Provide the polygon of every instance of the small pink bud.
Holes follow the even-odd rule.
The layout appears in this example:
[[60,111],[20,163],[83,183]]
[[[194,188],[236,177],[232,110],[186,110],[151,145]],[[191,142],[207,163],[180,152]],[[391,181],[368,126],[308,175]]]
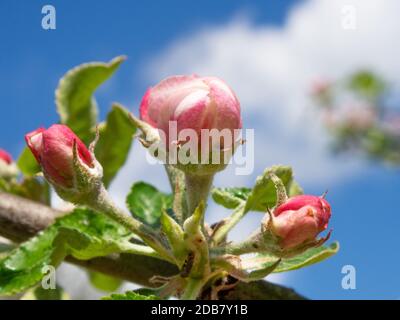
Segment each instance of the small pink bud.
[[0,161],[2,161],[8,165],[10,165],[13,161],[11,155],[9,153],[2,149],[0,149]]
[[2,149],[0,149],[0,178],[3,179],[7,180],[16,178],[18,175],[18,169],[11,156],[9,153]]
[[66,188],[70,188],[74,187],[76,174],[74,166],[74,159],[73,152],[74,144],[76,144],[77,152],[80,161],[89,168],[93,168],[95,164],[92,155],[83,143],[67,126],[55,124],[48,129],[40,128],[30,133],[25,136],[26,143],[41,166],[46,177],[50,182],[59,187]]
[[242,125],[242,121],[240,113],[240,104],[233,91],[220,79],[213,77],[201,77],[194,75],[190,76],[172,76],[162,81],[158,84],[147,91],[140,105],[140,115],[142,120],[163,131],[168,139],[169,135],[169,121],[176,121],[178,134],[182,129],[194,129],[200,138],[201,129],[215,129],[219,130],[228,129],[232,131],[236,129],[241,129]]
[[321,197],[306,195],[300,195],[291,198],[273,210],[273,220],[271,226],[271,231],[280,238],[280,247],[283,249],[289,249],[310,242],[315,242],[318,234],[326,229],[331,215],[331,209],[329,203]]

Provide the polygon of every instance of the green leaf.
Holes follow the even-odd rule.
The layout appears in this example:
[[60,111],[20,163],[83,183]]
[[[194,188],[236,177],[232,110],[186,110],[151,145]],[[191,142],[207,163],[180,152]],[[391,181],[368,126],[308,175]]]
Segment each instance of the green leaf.
[[[198,206],[195,210],[193,214],[185,221],[183,227],[186,246],[191,252],[191,257],[188,261],[187,266],[192,266],[188,270],[191,278],[199,278],[204,277],[209,270],[209,249],[206,237],[203,233],[202,227],[204,222],[205,209],[205,205],[203,201],[201,201]],[[182,275],[186,270],[181,273]]]
[[136,127],[134,125],[129,119],[129,111],[120,106],[114,105],[110,113],[108,114],[107,119],[100,133],[100,138],[96,147],[96,159],[102,164],[104,172],[103,177],[103,181],[106,186],[108,186],[119,170],[124,164],[128,156],[132,144],[133,136],[136,131]]
[[[332,256],[338,252],[339,248],[339,244],[335,242],[328,246],[322,246],[315,248],[308,249],[308,250],[301,254],[291,258],[284,258],[273,272],[278,273],[298,269],[314,264],[318,263]],[[247,268],[256,269],[264,269],[271,265],[271,266],[279,259],[275,256],[270,254],[258,254],[254,257],[248,258],[243,261],[243,265]]]
[[103,296],[102,300],[161,300],[160,298],[154,295],[145,295],[137,293],[133,291],[128,291],[122,294],[111,294],[110,296],[104,297]]
[[215,202],[229,209],[233,209],[237,207],[246,201],[252,189],[246,188],[240,188],[234,187],[232,188],[214,188],[212,191],[212,197]]
[[293,175],[291,167],[285,166],[274,166],[270,168],[265,170],[263,174],[256,179],[256,183],[252,190],[247,199],[246,206],[246,211],[252,210],[265,212],[269,208],[271,208],[275,206],[277,198],[276,189],[272,180],[269,174],[273,173],[279,178],[280,178],[287,190],[293,178]]
[[56,233],[56,228],[51,228],[33,238],[8,254],[7,257],[0,261],[0,295],[12,295],[26,290],[40,281],[44,275],[43,268],[48,265],[52,265],[52,261],[51,257],[53,250],[51,245]]
[[114,277],[101,273],[92,271],[90,271],[89,274],[89,278],[92,285],[96,288],[103,291],[107,292],[111,292],[115,291],[122,285],[123,281]]
[[288,191],[288,196],[291,197],[298,195],[300,195],[304,194],[304,192],[300,185],[295,181],[293,180],[289,186]]
[[8,180],[1,178],[0,179],[0,191],[4,192],[8,192],[8,191],[10,187],[10,182]]
[[249,269],[253,269],[253,271],[247,272],[242,268],[243,266],[235,261],[230,259],[229,255],[225,256],[221,256],[216,259],[214,259],[213,263],[218,269],[222,269],[235,278],[243,282],[250,282],[260,280],[264,278],[274,271],[280,263],[281,259],[275,257],[275,262],[262,265],[258,268],[247,268]]
[[314,264],[318,263],[332,256],[338,252],[339,246],[338,242],[334,242],[328,246],[321,246],[316,248],[312,248],[297,256],[287,259],[283,259],[278,267],[274,271],[275,273],[298,269]]
[[163,211],[168,209],[172,207],[173,201],[173,197],[170,195],[161,192],[151,185],[144,182],[137,182],[132,186],[131,191],[127,198],[127,205],[133,216],[134,216],[143,222],[151,226],[157,227],[160,226],[160,218]]
[[253,271],[249,273],[248,278],[247,276],[248,281],[253,281],[260,280],[266,277],[275,271],[275,273],[277,268],[281,262],[279,259],[273,263],[264,268],[256,270]]
[[58,286],[54,289],[45,289],[41,287],[43,286],[38,286],[29,290],[22,296],[20,300],[69,300],[70,298],[68,294],[64,292],[62,288],[57,285]]
[[[40,281],[44,275],[43,268],[50,265],[56,267],[68,254],[78,259],[84,260],[107,255],[113,253],[137,253],[137,249],[138,245],[131,242],[132,235],[127,229],[103,215],[84,209],[75,209],[72,213],[59,219],[50,227],[12,251],[4,258],[0,260],[0,295],[8,295],[17,293],[26,290]],[[151,248],[147,254],[151,255]]]
[[161,216],[160,220],[163,233],[165,234],[172,249],[175,257],[180,268],[182,265],[187,255],[186,245],[184,239],[184,232],[181,226],[165,211],[164,211]]
[[105,216],[85,209],[75,209],[73,213],[64,217],[56,223],[56,227],[58,232],[53,244],[58,248],[62,246],[66,253],[72,255],[77,259],[86,260],[96,257],[103,256],[113,253],[136,253],[137,245],[131,242],[132,236],[131,232],[124,227]]
[[263,174],[256,179],[255,185],[252,189],[246,188],[214,188],[212,191],[212,196],[215,202],[229,209],[233,209],[246,202],[245,210],[248,211],[252,210],[257,211],[265,212],[267,208],[271,208],[275,206],[277,198],[276,195],[276,189],[270,175],[272,173],[282,180],[288,194],[289,193],[293,180],[293,175],[291,167],[278,165],[265,170]]
[[55,96],[57,108],[62,123],[70,127],[84,142],[88,143],[92,137],[97,120],[97,105],[93,95],[96,89],[113,74],[125,58],[121,56],[115,58],[108,63],[100,62],[85,63],[74,68],[67,72],[60,81]]
[[31,177],[35,175],[41,171],[41,169],[35,158],[32,153],[28,147],[25,147],[17,161],[17,165],[20,170],[23,174],[24,175],[28,177]]
[[375,74],[367,70],[363,70],[356,73],[351,76],[348,83],[349,87],[358,93],[368,98],[376,99],[382,94],[385,89],[385,85],[384,81]]

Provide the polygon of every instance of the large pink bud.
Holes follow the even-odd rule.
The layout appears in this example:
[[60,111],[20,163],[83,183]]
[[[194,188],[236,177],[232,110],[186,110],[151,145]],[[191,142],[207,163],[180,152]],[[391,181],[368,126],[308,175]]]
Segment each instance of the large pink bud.
[[4,150],[2,149],[0,149],[0,161],[3,161],[5,164],[10,165],[12,162],[12,158],[10,154]]
[[242,128],[242,122],[240,114],[240,104],[234,93],[225,82],[215,77],[201,77],[193,75],[191,76],[172,76],[162,81],[158,84],[147,91],[140,105],[140,115],[142,120],[163,131],[168,139],[169,135],[169,121],[176,121],[178,135],[182,129],[194,129],[200,138],[201,129],[215,129],[220,130],[227,129],[232,131],[232,137],[234,137],[234,130]]
[[90,168],[94,167],[94,160],[90,152],[79,138],[75,135],[73,131],[66,126],[57,124],[52,126],[48,129],[40,128],[30,133],[25,136],[26,143],[41,166],[46,178],[53,184],[58,187],[67,188],[71,188],[75,186],[76,174],[74,167],[74,161],[73,152],[74,144],[76,144],[77,154],[81,162]]
[[273,220],[272,229],[273,233],[281,239],[280,246],[284,249],[289,249],[305,243],[315,241],[318,234],[326,229],[331,215],[331,209],[329,203],[321,197],[306,195],[300,195],[291,198],[276,208],[273,213]]

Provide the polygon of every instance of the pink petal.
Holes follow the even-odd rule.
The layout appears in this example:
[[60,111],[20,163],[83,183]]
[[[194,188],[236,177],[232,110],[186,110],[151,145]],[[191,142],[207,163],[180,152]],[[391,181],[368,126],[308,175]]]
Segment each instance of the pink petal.
[[45,132],[45,128],[40,128],[36,130],[25,135],[25,140],[32,153],[35,157],[40,164],[41,160],[41,155],[43,148],[43,132]]

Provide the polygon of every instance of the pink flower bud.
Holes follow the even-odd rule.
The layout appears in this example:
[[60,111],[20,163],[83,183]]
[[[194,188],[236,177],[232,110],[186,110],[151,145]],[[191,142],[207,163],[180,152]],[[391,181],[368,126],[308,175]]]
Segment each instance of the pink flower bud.
[[182,129],[193,129],[200,138],[201,129],[215,129],[220,130],[227,129],[232,130],[242,128],[242,122],[240,114],[240,104],[233,91],[220,79],[213,77],[201,77],[193,75],[191,76],[172,76],[162,81],[154,87],[148,89],[140,105],[140,115],[142,120],[163,131],[169,140],[169,121],[176,121],[178,134]]
[[13,179],[17,177],[19,172],[17,167],[9,153],[2,149],[0,149],[0,178],[6,180]]
[[11,155],[9,153],[2,149],[0,149],[0,161],[1,161],[7,164],[8,165],[10,165],[12,162],[13,161]]
[[74,187],[76,174],[74,167],[74,161],[73,152],[74,144],[76,144],[77,152],[79,158],[81,162],[90,168],[94,168],[94,159],[89,151],[83,143],[67,126],[55,124],[48,129],[40,128],[30,133],[25,136],[26,143],[41,166],[46,178],[55,185],[64,188],[70,188]]
[[281,249],[289,249],[308,242],[315,242],[318,234],[326,229],[331,215],[331,209],[329,203],[321,197],[306,195],[300,195],[291,198],[276,208],[273,213],[273,221],[271,227],[272,232],[281,239],[280,243]]

